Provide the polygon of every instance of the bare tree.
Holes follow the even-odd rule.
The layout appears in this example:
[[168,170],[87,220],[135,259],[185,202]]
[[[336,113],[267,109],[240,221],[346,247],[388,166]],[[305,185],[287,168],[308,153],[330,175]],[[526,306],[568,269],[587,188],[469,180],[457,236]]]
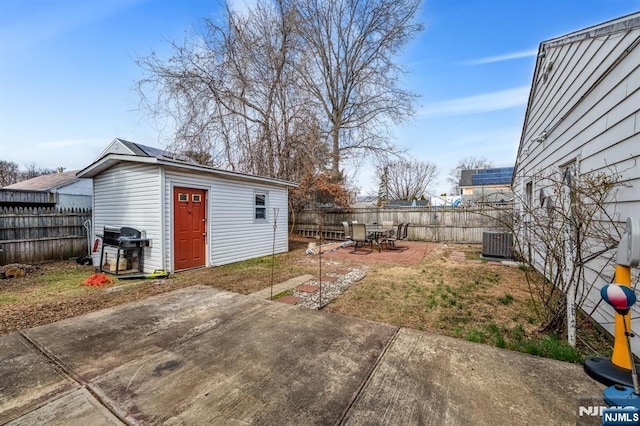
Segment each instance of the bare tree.
[[[503,227],[511,231],[514,237],[514,248],[525,264],[534,265],[536,272],[526,268],[530,294],[535,306],[539,306],[540,330],[550,330],[562,335],[565,331],[570,344],[575,345],[577,336],[576,313],[597,290],[595,283],[587,279],[588,274],[602,274],[615,256],[615,252],[622,234],[622,224],[617,210],[616,196],[620,188],[629,186],[620,173],[613,170],[584,173],[577,176],[572,168],[550,168],[525,178],[530,181],[522,193],[516,193],[514,214],[510,217],[505,217],[499,222]],[[545,280],[537,279],[540,272]],[[534,180],[536,184],[535,192],[533,186]]]
[[28,164],[24,170],[20,172],[20,181],[26,180],[43,175],[48,174],[55,173],[60,170],[64,170],[64,168],[60,167],[55,170],[46,168],[39,167],[34,163],[30,163],[32,164]]
[[0,160],[0,187],[8,186],[17,182],[20,180],[20,173],[18,164],[10,161]]
[[357,154],[396,151],[385,136],[384,127],[391,121],[399,121],[411,114],[414,95],[399,88],[400,69],[392,59],[422,26],[411,22],[418,8],[419,0],[400,2],[385,0],[259,0],[255,7],[237,14],[227,4],[223,23],[206,18],[193,39],[171,44],[174,54],[166,61],[153,54],[139,59],[138,64],[147,74],[138,84],[144,105],[153,117],[163,117],[175,122],[175,139],[171,142],[173,150],[188,153],[191,158],[206,159],[217,166],[279,178],[298,179],[308,171],[308,164],[316,165],[319,173],[330,163],[334,180],[341,180],[340,165],[342,159]]
[[387,163],[382,169],[383,173],[380,178],[380,188],[385,188],[384,193],[385,198],[391,200],[410,200],[419,198],[427,194],[433,188],[440,170],[437,165],[431,162],[415,160],[403,160],[399,160]]
[[[203,20],[202,28],[196,32],[195,39],[173,44],[173,56],[166,61],[153,55],[138,59],[138,64],[148,75],[138,83],[138,88],[143,97],[143,103],[154,116],[162,115],[175,121],[177,130],[171,147],[176,151],[188,153],[190,158],[227,168],[266,176],[290,179],[300,178],[304,172],[303,161],[315,162],[314,154],[323,153],[314,146],[321,144],[313,101],[304,97],[304,91],[300,90],[294,67],[297,62],[295,55],[303,49],[294,49],[299,40],[296,36],[296,20],[291,10],[284,8],[282,1],[263,0],[246,12],[236,13],[227,4],[223,25],[211,19]],[[150,90],[158,94],[155,100],[144,95]]]
[[484,158],[466,157],[458,161],[457,166],[450,170],[449,175],[447,179],[451,186],[451,192],[454,194],[459,194],[459,184],[461,176],[463,170],[467,170],[488,168],[493,166],[493,163]]
[[421,2],[417,0],[402,1],[390,0],[290,0],[299,19],[298,31],[304,42],[304,59],[298,68],[304,88],[320,104],[326,126],[331,156],[331,171],[334,179],[339,179],[341,161],[355,155],[394,152],[395,148],[389,141],[384,130],[389,121],[399,122],[412,115],[415,95],[401,88],[399,84],[399,78],[403,71],[394,61],[395,56],[423,26],[413,21]]

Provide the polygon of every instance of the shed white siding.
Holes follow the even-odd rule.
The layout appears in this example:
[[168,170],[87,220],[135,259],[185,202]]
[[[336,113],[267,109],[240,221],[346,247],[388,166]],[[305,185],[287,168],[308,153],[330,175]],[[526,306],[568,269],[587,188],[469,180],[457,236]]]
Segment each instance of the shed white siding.
[[[209,266],[217,266],[267,255],[272,253],[274,241],[274,208],[279,209],[275,239],[275,253],[288,252],[288,189],[284,186],[277,186],[244,180],[217,177],[209,174],[191,173],[175,170],[167,170],[164,179],[164,195],[165,199],[164,212],[166,222],[164,238],[166,242],[165,253],[165,264],[173,265],[173,248],[171,244],[173,232],[173,187],[178,186],[207,189],[207,206],[208,232],[207,247]],[[267,220],[254,220],[254,199],[256,191],[267,193]]]
[[[212,265],[220,265],[262,256],[272,253],[275,236],[275,252],[280,253],[288,251],[288,238],[287,189],[271,187],[259,184],[249,184],[231,181],[219,182],[211,198],[211,223]],[[258,220],[254,219],[255,212],[254,201],[256,192],[267,193],[266,220]],[[277,220],[274,236],[274,220]],[[278,210],[276,219],[274,208]]]
[[[534,201],[539,191],[549,185],[541,176],[554,168],[575,162],[578,176],[593,172],[604,172],[608,174],[618,174],[628,183],[628,187],[623,187],[606,204],[606,210],[617,222],[621,231],[628,216],[640,216],[640,46],[640,13],[541,43],[519,149],[513,184],[516,201],[524,212],[522,204],[526,197],[526,184],[532,182]],[[589,285],[594,283],[583,309],[590,313],[600,299],[599,291],[602,285],[612,280],[614,265],[609,259],[615,250],[589,263],[584,280]],[[613,333],[613,310],[603,302],[592,316],[608,330]],[[634,342],[634,351],[640,354],[640,342]],[[634,327],[638,332],[640,325],[636,320]],[[611,233],[618,238],[616,230],[611,228]],[[637,281],[637,270],[633,273]]]
[[162,261],[162,248],[163,226],[161,218],[161,174],[159,166],[134,163],[122,162],[101,173],[94,178],[94,199],[93,214],[94,230],[96,234],[101,234],[105,225],[120,227],[127,226],[146,231],[147,237],[152,240],[152,246],[144,249],[144,267],[145,271],[164,268]]
[[[117,227],[131,227],[145,232],[152,245],[144,250],[144,272],[150,272],[156,269],[174,270],[174,224],[173,199],[175,186],[206,190],[206,266],[216,266],[288,251],[288,186],[296,186],[292,182],[232,172],[200,165],[179,159],[174,155],[162,150],[119,139],[115,139],[95,162],[78,173],[78,177],[88,177],[94,180],[93,221],[95,234],[101,234],[105,225]],[[255,202],[257,193],[266,195],[266,218],[257,220]],[[276,230],[274,234],[275,210],[278,210]]]

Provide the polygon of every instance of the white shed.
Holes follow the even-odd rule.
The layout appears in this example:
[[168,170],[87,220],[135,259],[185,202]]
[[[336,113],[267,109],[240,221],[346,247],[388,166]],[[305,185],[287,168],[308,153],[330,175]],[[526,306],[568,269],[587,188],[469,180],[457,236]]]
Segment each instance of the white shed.
[[296,185],[291,182],[228,171],[200,165],[177,158],[162,150],[115,138],[95,162],[78,173],[78,177],[92,177],[94,182],[93,213],[94,234],[101,234],[105,226],[117,228],[130,227],[143,232],[150,241],[150,246],[144,249],[144,272],[162,269],[173,271],[209,266],[216,266],[268,255],[288,251],[288,189]]
[[[613,334],[613,310],[604,303],[599,304],[602,284],[611,282],[614,272],[614,256],[627,216],[640,216],[640,50],[640,13],[635,13],[540,43],[512,184],[516,200],[516,212],[531,212],[532,205],[539,209],[570,208],[571,198],[562,195],[564,189],[555,192],[549,176],[553,172],[561,186],[569,179],[587,180],[599,173],[624,183],[601,204],[604,208],[602,217],[609,216],[608,227],[612,244],[599,246],[600,252],[591,258],[583,258],[585,269],[581,281],[586,299],[583,309]],[[519,232],[528,242],[534,265],[539,270],[543,269],[544,247],[536,242],[536,227],[526,214],[522,214]],[[565,236],[568,257],[571,253],[574,242],[569,231]],[[636,310],[632,326],[638,334],[640,328]],[[640,353],[640,343],[634,338],[634,353]],[[598,220],[592,226],[606,226],[606,221]],[[637,283],[637,269],[631,276]]]

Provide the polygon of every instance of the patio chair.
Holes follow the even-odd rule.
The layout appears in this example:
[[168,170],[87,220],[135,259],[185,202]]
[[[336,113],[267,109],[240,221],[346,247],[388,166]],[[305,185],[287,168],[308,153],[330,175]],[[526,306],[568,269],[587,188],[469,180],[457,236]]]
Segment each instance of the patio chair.
[[352,252],[353,253],[357,251],[359,246],[370,245],[370,252],[373,252],[373,239],[368,238],[365,224],[352,223],[351,234],[351,240],[355,242],[355,246]]
[[411,224],[409,223],[405,223],[402,230],[402,235],[398,238],[401,240],[405,240],[407,239],[408,231],[408,226]]
[[381,240],[381,244],[386,244],[388,248],[392,248],[392,246],[395,247],[395,242],[401,238],[403,230],[404,223],[400,223],[395,230],[391,230],[388,235],[382,239]]
[[341,222],[344,230],[344,238],[347,240],[351,240],[351,233],[350,226],[348,222]]

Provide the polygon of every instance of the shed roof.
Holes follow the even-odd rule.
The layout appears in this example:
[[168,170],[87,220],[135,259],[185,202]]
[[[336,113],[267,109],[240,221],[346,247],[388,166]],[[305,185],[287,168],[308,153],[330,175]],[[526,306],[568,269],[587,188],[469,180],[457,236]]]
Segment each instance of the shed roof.
[[5,189],[37,191],[52,191],[70,184],[80,179],[77,175],[78,170],[73,171],[52,173],[39,176],[4,187]]
[[231,171],[199,164],[189,160],[182,156],[157,148],[147,146],[117,138],[102,152],[98,159],[90,165],[78,172],[78,177],[94,177],[121,162],[131,162],[145,164],[151,164],[207,173],[213,175],[234,179],[249,181],[255,181],[275,185],[296,187],[297,183],[284,180]]

